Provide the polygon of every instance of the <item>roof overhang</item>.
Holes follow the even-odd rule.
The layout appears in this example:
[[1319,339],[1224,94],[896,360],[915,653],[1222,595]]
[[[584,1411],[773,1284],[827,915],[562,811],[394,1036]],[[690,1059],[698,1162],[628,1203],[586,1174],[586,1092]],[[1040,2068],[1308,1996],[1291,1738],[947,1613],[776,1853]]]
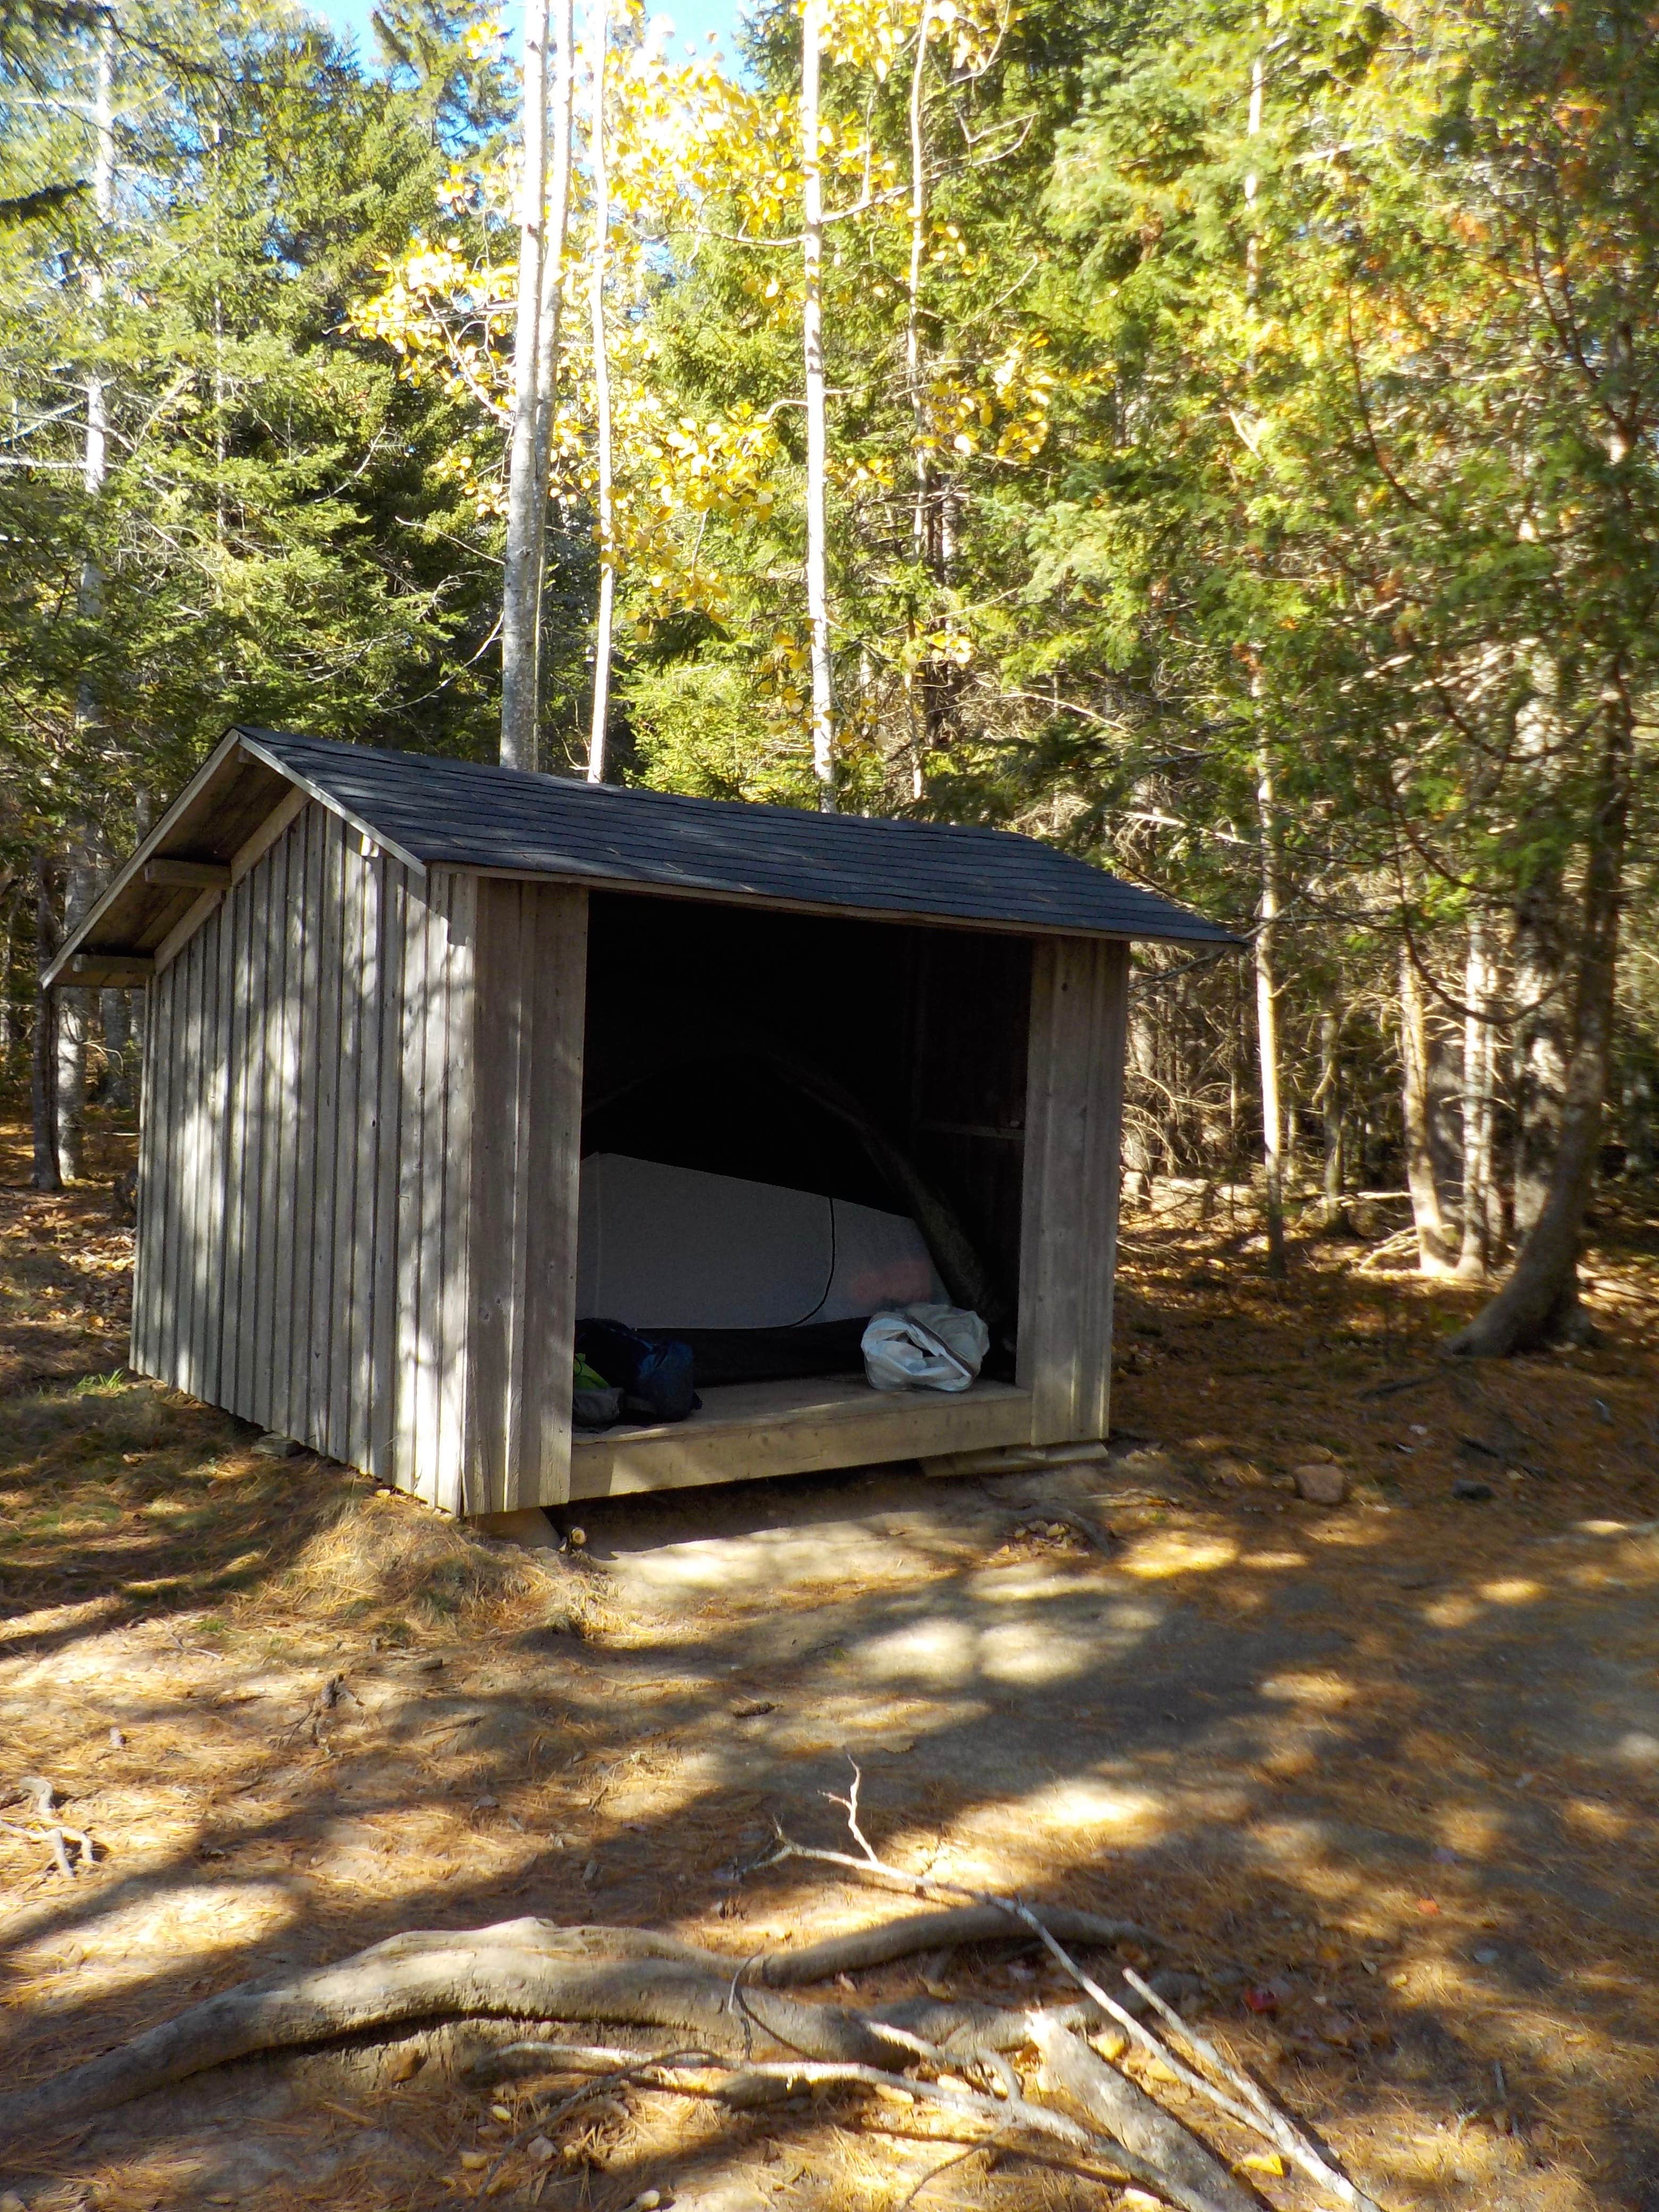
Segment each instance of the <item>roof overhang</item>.
[[421,860],[392,845],[383,832],[356,818],[339,800],[275,759],[252,732],[233,726],[66,939],[43,977],[46,985],[127,986],[148,982],[309,802],[316,800],[419,875],[427,872]]
[[487,852],[452,852],[447,835],[422,854],[406,848],[407,827],[392,833],[374,818],[372,791],[342,794],[308,773],[318,753],[349,755],[351,748],[283,740],[283,734],[234,725],[60,948],[44,978],[47,983],[97,987],[143,984],[166,968],[200,926],[308,804],[319,804],[360,835],[366,850],[380,850],[420,878],[434,868],[524,880],[559,881],[641,896],[762,907],[841,919],[981,930],[1035,937],[1085,935],[1123,942],[1156,940],[1224,951],[1240,940],[1154,895],[1149,927],[1080,927],[1075,919],[933,910],[923,902],[902,908],[779,892],[779,888],[706,879],[706,871],[693,866],[677,881],[637,872],[616,855],[546,853],[534,867],[493,864]]

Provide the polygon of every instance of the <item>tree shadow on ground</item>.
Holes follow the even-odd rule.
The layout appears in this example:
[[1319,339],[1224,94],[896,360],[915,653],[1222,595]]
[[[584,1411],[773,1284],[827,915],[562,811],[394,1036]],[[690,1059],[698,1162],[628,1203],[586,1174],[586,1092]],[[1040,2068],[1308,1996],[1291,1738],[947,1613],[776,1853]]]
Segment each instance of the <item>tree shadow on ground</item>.
[[[800,1865],[750,1874],[778,1822],[827,1844],[854,1758],[870,1833],[905,1867],[1136,1918],[1158,1938],[1135,1961],[1192,1974],[1209,2028],[1335,2142],[1388,2203],[1537,2209],[1634,2205],[1659,2156],[1644,2111],[1659,2051],[1651,1955],[1659,1557],[1621,1395],[1644,1387],[1635,1350],[1478,1381],[1480,1402],[1550,1442],[1555,1463],[1474,1508],[1449,1494],[1470,1410],[1455,1376],[1375,1397],[1429,1354],[1402,1329],[1338,1381],[1303,1387],[1342,1287],[1181,1289],[1210,1248],[1175,1237],[1130,1286],[1120,1401],[1127,1424],[1167,1439],[1063,1479],[933,1485],[897,1470],[583,1509],[592,1564],[526,1562],[311,1462],[258,1463],[222,1418],[116,1383],[3,1403],[23,1632],[3,1662],[14,1760],[56,1780],[107,1856],[71,1887],[15,1840],[0,1956],[9,1984],[13,2076],[40,2076],[221,1988],[343,1954],[404,1927],[465,1927],[520,1916],[671,1929],[740,1957],[908,1906]],[[840,2107],[791,2106],[758,2123],[632,2096],[559,2128],[552,2161],[499,2158],[533,2112],[535,2091],[315,2058],[236,2070],[69,2136],[32,2170],[30,2203],[70,2203],[94,2179],[109,2207],[234,2195],[261,2203],[451,2203],[494,2179],[548,2204],[617,2212],[653,2187],[680,2202],[897,2202],[949,2147],[875,2145]],[[1014,2002],[1058,1991],[1042,1961],[1004,1948],[858,1977],[860,2001],[932,1984]],[[943,2201],[1062,2202],[1068,2184],[975,2162],[933,2185]],[[1317,1513],[1278,1486],[1322,1437],[1355,1472],[1355,1502]],[[1081,1544],[1044,1507],[1113,1527],[1109,1553]]]

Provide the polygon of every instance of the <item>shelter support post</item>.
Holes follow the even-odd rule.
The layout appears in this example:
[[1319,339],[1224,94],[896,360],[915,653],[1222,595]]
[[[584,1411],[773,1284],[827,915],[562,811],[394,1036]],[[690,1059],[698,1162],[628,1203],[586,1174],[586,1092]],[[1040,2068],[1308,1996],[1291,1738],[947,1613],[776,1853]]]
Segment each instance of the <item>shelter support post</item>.
[[471,1362],[466,1511],[479,1516],[563,1502],[570,1497],[572,1391],[588,915],[587,891],[578,887],[480,878],[474,1057]]
[[1036,1446],[1105,1438],[1109,1432],[1112,1317],[1127,999],[1128,946],[1121,941],[1063,938],[1042,940],[1035,952],[1030,1036],[1021,1249],[1018,1381],[1033,1397],[1030,1442]]

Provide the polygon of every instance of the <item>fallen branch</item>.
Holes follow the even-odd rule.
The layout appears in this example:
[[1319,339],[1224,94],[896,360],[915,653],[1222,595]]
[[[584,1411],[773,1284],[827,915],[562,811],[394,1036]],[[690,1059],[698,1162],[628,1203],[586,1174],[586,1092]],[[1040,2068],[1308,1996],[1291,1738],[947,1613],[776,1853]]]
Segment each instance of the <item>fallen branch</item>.
[[1224,2089],[1197,2072],[1072,1958],[1035,1910],[1022,1900],[973,1892],[963,1886],[909,1875],[881,1861],[859,1824],[860,1771],[854,1762],[848,1796],[830,1799],[842,1808],[860,1856],[795,1844],[779,1827],[777,1845],[763,1864],[796,1857],[837,1864],[886,1880],[908,1882],[916,1893],[969,1897],[981,1906],[993,1906],[1030,1929],[1081,1990],[1190,2092],[1274,2147],[1331,2192],[1348,2212],[1382,2212],[1376,2202],[1356,2186],[1255,2082],[1225,2061],[1137,1976],[1126,1968],[1124,1980],[1229,2085]]
[[[983,1942],[1006,1941],[1009,1932],[1006,1912],[998,1905],[977,1904],[908,1916],[846,1936],[830,1938],[797,1951],[781,1951],[766,1955],[745,1978],[747,1982],[773,1988],[804,1986],[861,1971],[930,1949],[951,1948]],[[1151,1944],[1155,1939],[1138,1923],[1044,1905],[1033,1908],[1046,1929],[1066,1942],[1105,1948],[1121,1942]],[[899,1876],[914,1892],[916,1878]]]
[[73,1842],[77,1848],[82,1868],[95,1864],[95,1849],[92,1838],[86,1832],[63,1824],[53,1817],[57,1792],[52,1782],[40,1776],[24,1776],[15,1786],[12,1795],[33,1799],[33,1816],[27,1824],[0,1820],[0,1828],[15,1836],[46,1844],[58,1873],[66,1880],[75,1880],[76,1868],[69,1856],[67,1844]]

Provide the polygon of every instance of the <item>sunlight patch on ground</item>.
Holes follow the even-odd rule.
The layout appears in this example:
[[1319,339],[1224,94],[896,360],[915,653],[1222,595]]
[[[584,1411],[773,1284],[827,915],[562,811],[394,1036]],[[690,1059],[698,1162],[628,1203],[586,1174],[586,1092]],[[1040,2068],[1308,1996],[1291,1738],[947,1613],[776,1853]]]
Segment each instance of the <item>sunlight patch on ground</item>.
[[1237,1562],[1241,1547],[1233,1537],[1170,1529],[1142,1537],[1129,1548],[1120,1563],[1122,1571],[1144,1579],[1163,1579],[1189,1572],[1213,1572]]
[[15,1964],[47,1973],[72,1962],[76,1979],[94,1976],[105,1988],[151,1982],[157,1972],[187,1957],[194,1966],[207,1963],[215,1954],[240,1953],[250,1942],[265,1939],[292,1923],[298,1900],[289,1885],[275,1880],[197,1884],[162,1890],[90,1918],[77,1936],[76,1960],[65,1961],[61,1936],[19,1948]]
[[1160,1793],[1085,1778],[1054,1784],[1024,1797],[1024,1808],[1033,1820],[1066,1832],[1109,1827],[1121,1841],[1135,1842],[1148,1840],[1164,1827],[1165,1802]]
[[1263,1680],[1259,1692],[1267,1698],[1316,1706],[1322,1709],[1339,1709],[1348,1704],[1355,1694],[1352,1683],[1329,1672],[1288,1672]]

